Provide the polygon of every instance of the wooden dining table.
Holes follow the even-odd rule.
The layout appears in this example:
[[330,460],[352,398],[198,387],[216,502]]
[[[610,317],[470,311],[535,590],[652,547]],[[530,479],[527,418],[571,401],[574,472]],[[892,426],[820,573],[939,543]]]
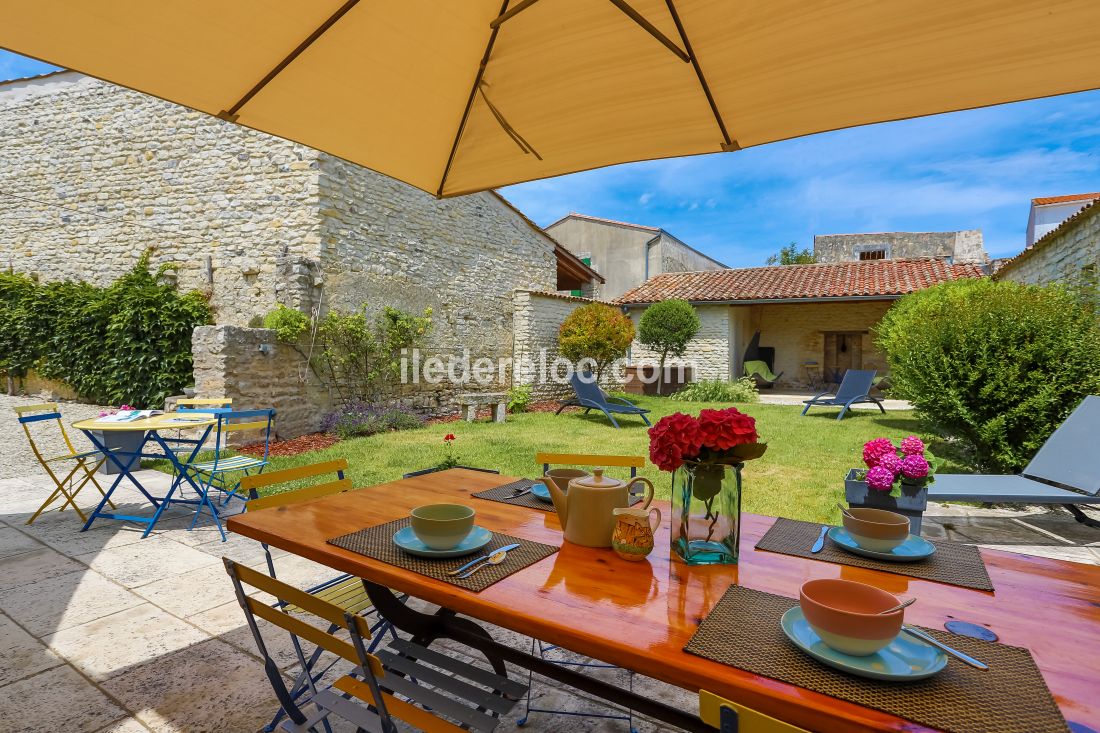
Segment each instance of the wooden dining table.
[[[978,591],[877,571],[755,550],[754,546],[775,518],[743,514],[739,565],[688,566],[670,556],[668,521],[658,531],[655,551],[643,562],[626,562],[610,551],[564,543],[557,514],[473,497],[469,495],[517,479],[459,468],[395,481],[298,504],[242,514],[228,519],[229,530],[364,579],[381,613],[403,629],[421,637],[448,636],[476,646],[486,637],[471,620],[494,624],[695,692],[704,689],[773,717],[807,729],[842,732],[931,730],[894,716],[683,652],[701,621],[732,584],[797,599],[800,584],[814,578],[841,578],[869,583],[887,591],[920,599],[906,611],[906,622],[936,628],[955,618],[988,627],[1006,644],[1029,648],[1067,721],[1095,727],[1100,717],[1100,567],[985,549],[981,551],[996,592]],[[475,507],[479,526],[560,547],[560,551],[476,593],[328,544],[326,540],[405,516],[417,505],[454,501]],[[624,697],[605,687],[586,689],[670,724],[690,730],[704,730],[694,710],[677,710],[656,700]],[[573,685],[572,673],[519,650],[483,646],[487,653]],[[393,592],[407,594],[441,607],[435,617],[414,611],[398,603]]]

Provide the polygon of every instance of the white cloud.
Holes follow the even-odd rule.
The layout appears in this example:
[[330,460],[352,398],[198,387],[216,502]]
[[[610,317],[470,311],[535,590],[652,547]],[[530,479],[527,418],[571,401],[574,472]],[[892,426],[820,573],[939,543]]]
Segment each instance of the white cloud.
[[654,196],[653,192],[645,192],[638,197],[638,203],[642,206],[647,206]]

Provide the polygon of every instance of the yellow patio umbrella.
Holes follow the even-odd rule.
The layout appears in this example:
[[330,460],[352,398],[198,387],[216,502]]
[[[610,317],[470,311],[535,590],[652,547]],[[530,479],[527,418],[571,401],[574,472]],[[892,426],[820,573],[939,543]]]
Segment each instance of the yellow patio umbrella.
[[329,152],[444,197],[624,162],[732,150],[829,130],[1100,87],[1100,1],[1088,0],[192,0],[181,2],[136,0],[4,0],[0,20],[0,47],[91,75]]

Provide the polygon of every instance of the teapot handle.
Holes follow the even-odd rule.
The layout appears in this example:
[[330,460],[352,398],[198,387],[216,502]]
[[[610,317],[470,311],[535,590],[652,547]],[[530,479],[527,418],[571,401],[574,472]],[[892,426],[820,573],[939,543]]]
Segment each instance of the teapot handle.
[[[662,522],[662,515],[660,509],[657,507],[651,507],[649,510],[650,529],[655,533]],[[654,513],[656,513],[655,522],[654,520]]]
[[648,509],[654,497],[654,484],[648,478],[640,477],[635,477],[630,482],[630,487],[637,483],[644,483],[647,487],[645,498],[641,508]]

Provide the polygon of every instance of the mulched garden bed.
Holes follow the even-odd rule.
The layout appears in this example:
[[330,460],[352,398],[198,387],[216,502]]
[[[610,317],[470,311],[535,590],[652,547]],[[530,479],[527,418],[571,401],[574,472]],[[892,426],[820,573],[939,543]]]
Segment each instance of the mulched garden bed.
[[[271,442],[269,456],[293,456],[308,452],[325,449],[338,442],[339,438],[334,435],[319,432],[304,435],[293,439]],[[236,450],[242,453],[262,458],[264,451],[264,442],[259,442],[242,446]]]
[[[551,400],[547,401],[537,402],[528,405],[526,412],[539,413],[551,413],[556,412],[560,405],[560,401],[556,400]],[[425,421],[427,425],[432,425],[462,421],[463,418],[461,412],[456,414],[430,418]],[[492,408],[487,406],[478,409],[476,417],[479,419],[491,419],[492,415]],[[568,407],[564,412],[573,411],[580,408]]]

